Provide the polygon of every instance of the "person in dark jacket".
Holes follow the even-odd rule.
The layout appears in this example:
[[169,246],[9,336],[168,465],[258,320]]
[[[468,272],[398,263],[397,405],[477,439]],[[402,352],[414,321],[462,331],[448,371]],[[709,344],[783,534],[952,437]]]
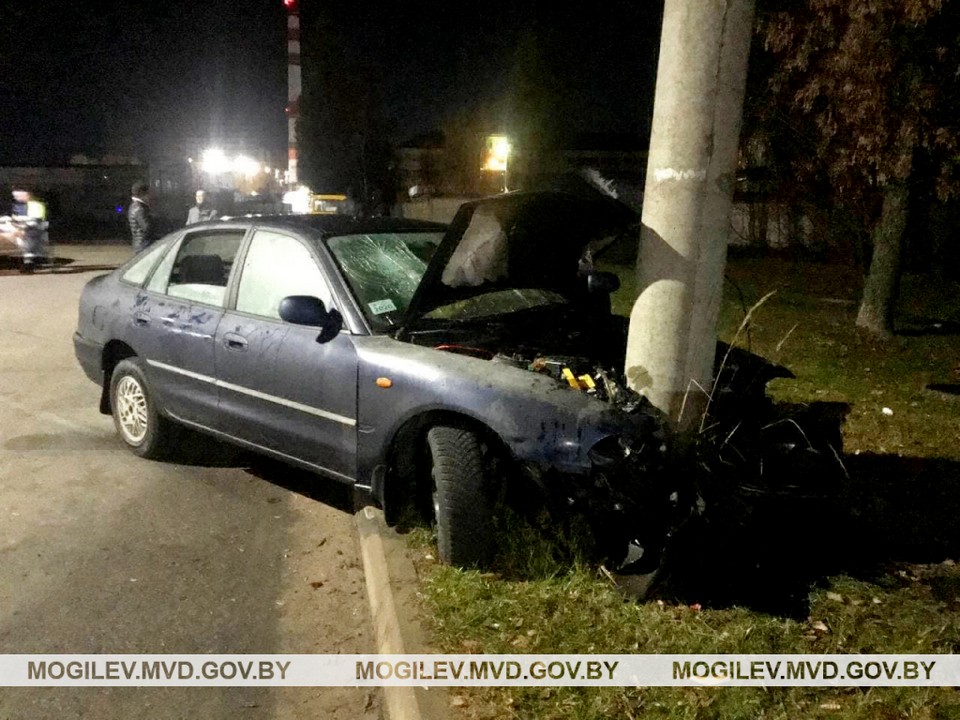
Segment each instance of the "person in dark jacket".
[[131,202],[128,208],[128,219],[134,253],[138,252],[149,246],[156,239],[153,224],[152,211],[148,202],[149,186],[142,181],[133,184]]

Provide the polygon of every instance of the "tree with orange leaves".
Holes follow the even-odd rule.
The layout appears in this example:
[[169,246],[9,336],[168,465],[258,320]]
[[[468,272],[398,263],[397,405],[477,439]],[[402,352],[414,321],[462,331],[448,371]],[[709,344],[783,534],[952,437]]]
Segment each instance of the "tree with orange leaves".
[[772,3],[759,11],[758,32],[766,54],[764,83],[754,90],[763,103],[754,103],[755,116],[773,139],[790,135],[780,149],[781,168],[799,183],[828,189],[832,201],[854,211],[871,233],[872,255],[856,325],[880,336],[892,333],[911,190],[922,180],[932,184],[941,200],[959,192],[960,182],[960,0],[796,0],[790,4]]

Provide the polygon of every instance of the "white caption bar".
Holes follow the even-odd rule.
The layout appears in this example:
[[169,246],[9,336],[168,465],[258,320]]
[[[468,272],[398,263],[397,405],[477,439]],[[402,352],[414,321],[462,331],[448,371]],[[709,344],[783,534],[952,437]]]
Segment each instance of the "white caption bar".
[[522,686],[960,686],[960,656],[948,655],[566,655],[534,654],[496,655],[396,655],[84,654],[0,655],[0,686]]

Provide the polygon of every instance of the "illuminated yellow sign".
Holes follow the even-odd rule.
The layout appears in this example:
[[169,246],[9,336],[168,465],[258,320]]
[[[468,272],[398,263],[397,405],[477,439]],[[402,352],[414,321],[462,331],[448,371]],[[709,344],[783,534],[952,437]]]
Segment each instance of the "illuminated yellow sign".
[[506,172],[509,155],[511,150],[511,146],[508,137],[501,135],[494,135],[487,138],[487,155],[482,169],[485,170],[499,172]]

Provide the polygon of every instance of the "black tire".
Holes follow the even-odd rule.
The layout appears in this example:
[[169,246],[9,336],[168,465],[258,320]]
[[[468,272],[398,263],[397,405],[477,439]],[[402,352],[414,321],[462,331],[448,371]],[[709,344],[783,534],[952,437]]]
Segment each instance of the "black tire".
[[134,454],[147,459],[158,459],[167,455],[171,447],[172,423],[161,414],[148,384],[139,358],[127,358],[119,362],[114,369],[110,383],[110,401],[112,414],[117,432],[125,444]]
[[438,425],[428,431],[427,438],[431,469],[433,510],[436,527],[439,556],[444,563],[465,568],[483,568],[489,563],[493,548],[492,508],[493,504],[488,479],[485,474],[483,445],[476,434],[468,429]]

